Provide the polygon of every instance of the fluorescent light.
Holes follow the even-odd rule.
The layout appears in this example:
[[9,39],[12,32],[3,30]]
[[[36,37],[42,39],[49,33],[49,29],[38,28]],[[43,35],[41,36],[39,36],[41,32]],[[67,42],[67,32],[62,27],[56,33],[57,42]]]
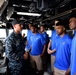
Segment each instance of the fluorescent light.
[[19,5],[13,4],[13,6],[18,7],[19,7]]
[[18,15],[23,15],[34,16],[40,16],[42,15],[37,13],[33,13],[21,12],[17,12]]

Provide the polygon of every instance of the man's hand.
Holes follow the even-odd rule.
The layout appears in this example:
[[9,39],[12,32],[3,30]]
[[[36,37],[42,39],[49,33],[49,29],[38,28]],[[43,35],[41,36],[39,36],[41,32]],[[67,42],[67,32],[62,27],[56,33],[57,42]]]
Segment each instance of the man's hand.
[[48,54],[51,54],[51,50],[49,49],[47,50]]
[[47,51],[49,55],[50,54],[51,54],[55,52],[56,50],[55,49],[53,50],[48,49]]
[[28,59],[28,53],[26,51],[24,54],[24,58],[25,60]]
[[70,68],[66,71],[65,75],[70,75]]

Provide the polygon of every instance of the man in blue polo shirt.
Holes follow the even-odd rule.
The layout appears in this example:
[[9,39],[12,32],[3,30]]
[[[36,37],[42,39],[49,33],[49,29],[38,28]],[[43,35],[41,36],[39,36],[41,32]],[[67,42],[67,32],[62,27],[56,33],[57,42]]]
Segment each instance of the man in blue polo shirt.
[[[57,36],[58,38],[57,32],[56,34],[56,30],[53,30],[52,33],[52,37],[51,35],[50,41],[48,45],[48,54],[51,54],[51,74],[55,73],[54,72],[54,64],[56,51],[55,46],[55,41]],[[54,29],[56,25],[56,22],[57,24],[60,20],[61,22],[61,19],[57,19],[55,20]]]
[[[30,56],[31,61],[30,59],[32,67],[33,68],[35,68],[35,64],[36,62],[36,67],[38,68],[36,68],[38,71],[39,74],[37,75],[42,75],[42,71],[43,69],[42,65],[42,61],[41,57],[44,55],[46,47],[45,43],[46,45],[46,43],[42,35],[37,32],[37,28],[36,25],[32,25],[31,28],[32,33],[33,33],[31,37],[31,41],[30,39],[31,43],[31,47]],[[43,47],[43,45],[44,45],[44,46]]]
[[58,22],[56,25],[56,31],[59,36],[58,37],[56,41],[55,40],[56,43],[55,44],[56,48],[55,46],[56,50],[56,56],[54,66],[54,75],[66,75],[66,73],[70,65],[70,54],[71,50],[70,52],[71,42],[72,41],[71,38],[66,34],[65,33],[66,29],[64,23],[62,22]]
[[47,44],[49,40],[48,34],[45,32],[45,25],[40,25],[40,35],[41,33],[44,38],[46,42]]
[[46,43],[46,50],[42,58],[43,68],[45,72],[47,69],[47,47],[49,40],[48,34],[45,32],[45,25],[41,24],[43,25],[40,25],[40,35],[41,33],[44,38]]
[[76,75],[76,12],[74,13],[70,16],[69,25],[70,29],[74,29],[75,33],[73,34],[75,34],[72,41],[71,52],[71,66],[70,64],[71,75]]
[[32,34],[31,29],[32,23],[30,23],[28,24],[29,28],[27,34],[27,43],[25,49],[25,51],[29,51],[30,49],[30,38]]

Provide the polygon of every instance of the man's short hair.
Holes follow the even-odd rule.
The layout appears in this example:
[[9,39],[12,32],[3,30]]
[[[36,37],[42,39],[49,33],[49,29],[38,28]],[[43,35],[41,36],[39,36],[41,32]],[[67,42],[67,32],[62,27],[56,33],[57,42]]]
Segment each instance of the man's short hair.
[[58,22],[63,21],[59,18],[56,18],[55,21],[60,21]]
[[33,25],[33,23],[28,23],[28,25]]
[[45,25],[44,24],[40,25],[41,28],[41,26],[45,28]]
[[33,27],[37,29],[39,27],[37,25],[33,25],[30,27]]
[[61,21],[57,23],[56,26],[62,26],[66,28],[66,26],[64,22],[65,21]]

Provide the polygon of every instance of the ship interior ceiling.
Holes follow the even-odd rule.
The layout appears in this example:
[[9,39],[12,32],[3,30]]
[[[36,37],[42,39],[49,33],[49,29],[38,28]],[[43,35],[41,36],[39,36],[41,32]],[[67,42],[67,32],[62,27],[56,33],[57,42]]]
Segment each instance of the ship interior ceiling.
[[[68,28],[68,20],[71,13],[73,13],[73,11],[76,11],[76,0],[0,0],[1,4],[2,3],[0,7],[0,28],[9,28],[9,30],[12,26],[11,22],[15,19],[24,20],[25,24],[24,22],[24,27],[22,28],[27,29],[27,24],[30,22],[36,24],[36,25],[45,24],[47,28],[48,30],[48,28],[53,29],[54,21],[56,18],[61,18],[59,19],[65,20],[66,25],[65,23],[66,26],[67,24],[67,30]],[[32,15],[28,15],[24,13],[32,13],[36,14],[34,13],[38,14],[37,16],[35,15],[36,16]]]

